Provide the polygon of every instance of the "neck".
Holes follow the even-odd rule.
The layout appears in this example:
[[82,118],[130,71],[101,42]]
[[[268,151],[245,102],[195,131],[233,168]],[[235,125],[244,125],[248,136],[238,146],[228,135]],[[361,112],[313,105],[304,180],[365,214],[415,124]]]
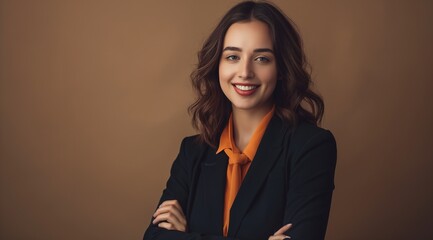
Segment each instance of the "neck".
[[268,104],[270,105],[259,109],[252,110],[248,110],[238,109],[233,107],[233,111],[232,115],[233,121],[233,128],[234,140],[238,148],[242,151],[248,144],[254,132],[257,128],[264,117],[272,108],[272,104]]

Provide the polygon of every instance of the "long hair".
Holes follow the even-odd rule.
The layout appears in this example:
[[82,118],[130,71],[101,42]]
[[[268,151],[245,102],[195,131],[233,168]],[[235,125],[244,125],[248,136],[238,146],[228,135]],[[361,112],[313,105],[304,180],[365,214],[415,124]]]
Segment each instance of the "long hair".
[[197,97],[196,101],[187,109],[192,116],[192,126],[200,132],[200,139],[212,146],[216,146],[219,140],[219,136],[226,125],[231,111],[231,104],[224,94],[220,86],[218,69],[225,35],[230,26],[237,22],[247,22],[253,20],[258,20],[265,23],[269,27],[273,44],[277,67],[277,83],[273,93],[276,115],[293,126],[300,121],[306,121],[316,125],[320,124],[324,111],[324,103],[322,98],[311,90],[312,82],[308,64],[304,53],[301,38],[293,22],[275,6],[266,2],[245,1],[236,5],[227,12],[205,42],[202,48],[198,53],[198,64],[196,68],[191,74],[192,85]]

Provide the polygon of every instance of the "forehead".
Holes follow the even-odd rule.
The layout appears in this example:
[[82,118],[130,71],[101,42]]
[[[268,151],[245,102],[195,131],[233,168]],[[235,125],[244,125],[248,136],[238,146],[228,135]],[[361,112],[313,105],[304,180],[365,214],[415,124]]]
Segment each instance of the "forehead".
[[245,22],[238,22],[231,25],[227,31],[224,40],[224,47],[229,46],[238,47],[242,49],[257,48],[268,48],[272,49],[272,40],[270,30],[266,23],[256,20]]

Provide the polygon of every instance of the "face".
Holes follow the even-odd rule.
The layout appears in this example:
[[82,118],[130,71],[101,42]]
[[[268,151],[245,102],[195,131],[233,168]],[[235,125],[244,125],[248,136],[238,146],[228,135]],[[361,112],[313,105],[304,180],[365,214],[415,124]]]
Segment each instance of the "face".
[[225,36],[223,50],[219,64],[219,81],[223,92],[232,104],[233,111],[242,110],[268,112],[273,105],[272,95],[276,85],[277,73],[277,69],[271,36],[268,26],[262,22],[257,20],[253,20],[248,22],[240,22],[232,24],[229,28]]

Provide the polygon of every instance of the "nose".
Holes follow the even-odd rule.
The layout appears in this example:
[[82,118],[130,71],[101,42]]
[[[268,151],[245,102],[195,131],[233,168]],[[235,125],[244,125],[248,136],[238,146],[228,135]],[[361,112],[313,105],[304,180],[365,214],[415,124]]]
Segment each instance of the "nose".
[[250,61],[246,60],[242,61],[241,61],[239,65],[238,77],[242,79],[251,79],[255,76],[254,75],[253,67]]

